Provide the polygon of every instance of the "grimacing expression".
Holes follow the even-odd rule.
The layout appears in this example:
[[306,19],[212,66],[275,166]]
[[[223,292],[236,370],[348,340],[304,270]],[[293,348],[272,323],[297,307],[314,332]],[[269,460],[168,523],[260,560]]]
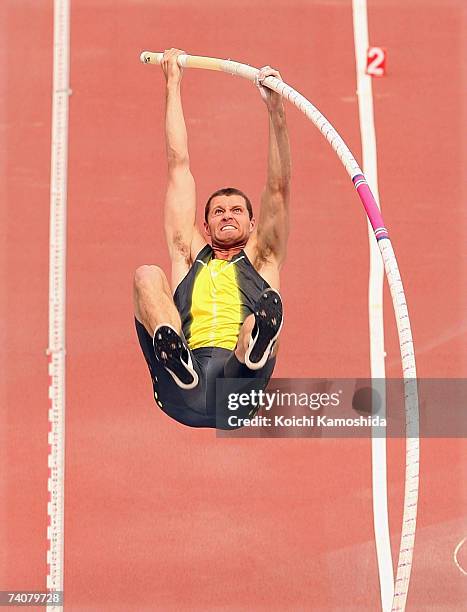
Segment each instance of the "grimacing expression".
[[210,203],[207,223],[204,224],[206,233],[211,237],[213,243],[227,247],[246,242],[254,228],[255,223],[254,218],[250,219],[248,210],[244,198],[238,195],[221,195],[212,199]]

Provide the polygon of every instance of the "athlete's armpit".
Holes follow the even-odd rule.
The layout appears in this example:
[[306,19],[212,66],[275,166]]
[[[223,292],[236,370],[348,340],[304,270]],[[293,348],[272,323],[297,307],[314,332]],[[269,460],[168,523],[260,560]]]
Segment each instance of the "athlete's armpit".
[[258,221],[256,242],[257,258],[265,263],[275,263],[280,267],[285,259],[289,232],[289,223],[288,204],[289,196],[288,189],[285,191],[272,191],[266,188],[263,193],[261,203],[260,217]]
[[169,166],[168,181],[165,201],[164,220],[164,225],[168,249],[171,259],[178,258],[184,258],[184,253],[190,253],[195,221],[196,205],[196,193],[195,182],[188,164],[175,164]]

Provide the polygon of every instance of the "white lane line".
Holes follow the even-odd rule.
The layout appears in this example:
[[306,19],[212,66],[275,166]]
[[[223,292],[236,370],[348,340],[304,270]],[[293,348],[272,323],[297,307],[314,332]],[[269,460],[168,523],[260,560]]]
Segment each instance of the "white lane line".
[[[354,38],[357,79],[357,91],[362,149],[362,164],[364,174],[379,207],[379,197],[377,167],[377,154],[371,77],[365,74],[367,50],[369,46],[367,7],[366,0],[352,0]],[[394,593],[394,572],[392,563],[388,516],[386,438],[379,426],[376,432],[373,427],[372,446],[372,471],[374,527],[381,595],[381,600],[383,612],[390,612]],[[386,415],[385,360],[384,339],[383,296],[384,264],[372,229],[368,221],[368,229],[370,253],[369,270],[369,311],[370,357],[371,376],[383,401],[379,414],[383,419]]]
[[[70,18],[70,0],[55,0],[53,18],[54,28],[51,154],[49,255],[49,341],[47,353],[49,357],[49,396],[50,400],[48,441],[49,447],[48,464],[49,474],[48,483],[47,572],[47,590],[63,592],[64,560],[64,482],[65,460],[65,324],[66,302],[66,237],[68,138],[69,76]],[[64,609],[61,604],[49,606],[49,612],[58,612]]]
[[462,567],[458,560],[458,554],[460,550],[467,540],[467,537],[464,537],[457,545],[454,551],[453,558],[454,562],[456,566],[463,575],[467,576],[467,570]]

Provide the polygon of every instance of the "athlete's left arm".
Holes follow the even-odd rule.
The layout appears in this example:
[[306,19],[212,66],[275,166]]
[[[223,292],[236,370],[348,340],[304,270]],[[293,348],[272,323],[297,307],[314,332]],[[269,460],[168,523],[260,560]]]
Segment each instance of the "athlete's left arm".
[[[259,260],[265,264],[274,263],[279,269],[285,259],[289,227],[289,206],[291,167],[290,149],[284,104],[281,96],[268,88],[261,88],[261,94],[268,108],[269,122],[269,147],[267,181],[262,194],[260,212],[257,230],[257,251]],[[271,75],[281,79],[280,73],[269,67],[264,67],[259,74],[259,82]]]

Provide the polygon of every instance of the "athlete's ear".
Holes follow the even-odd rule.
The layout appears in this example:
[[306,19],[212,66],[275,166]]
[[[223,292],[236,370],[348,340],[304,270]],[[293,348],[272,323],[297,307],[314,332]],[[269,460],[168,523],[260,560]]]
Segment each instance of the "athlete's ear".
[[211,234],[208,223],[205,220],[204,222],[204,229],[205,233],[207,236],[211,236]]
[[256,220],[253,216],[250,220],[250,233],[255,228],[256,224]]

